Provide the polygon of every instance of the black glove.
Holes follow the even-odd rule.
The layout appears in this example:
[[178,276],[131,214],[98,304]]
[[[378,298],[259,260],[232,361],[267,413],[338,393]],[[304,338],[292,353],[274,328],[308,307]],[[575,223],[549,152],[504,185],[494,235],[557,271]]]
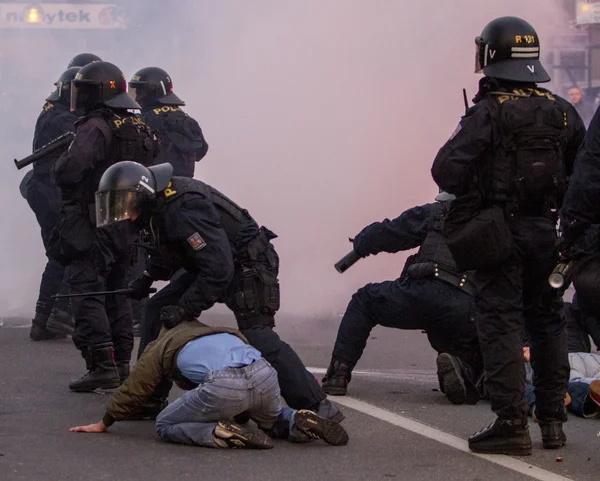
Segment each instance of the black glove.
[[572,260],[578,243],[589,226],[587,224],[576,221],[575,221],[561,223],[561,229],[562,233],[556,243],[556,247],[563,262],[568,262]]
[[144,273],[136,279],[132,281],[128,284],[128,289],[130,290],[129,297],[135,300],[140,300],[146,298],[150,294],[150,290],[152,285],[154,281],[151,277]]
[[192,320],[194,316],[190,316],[182,307],[175,305],[167,306],[162,308],[160,318],[161,321],[164,326],[169,329],[174,328],[182,322]]

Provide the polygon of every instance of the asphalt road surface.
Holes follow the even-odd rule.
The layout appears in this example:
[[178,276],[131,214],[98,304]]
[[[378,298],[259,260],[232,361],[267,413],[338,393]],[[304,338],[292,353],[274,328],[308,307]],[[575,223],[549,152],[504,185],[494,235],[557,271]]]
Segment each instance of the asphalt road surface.
[[[68,391],[68,381],[84,372],[84,362],[69,340],[35,343],[28,340],[27,320],[4,318],[0,337],[0,481],[56,481],[203,480],[246,480],[250,481],[317,480],[363,481],[380,480],[552,480],[597,480],[600,469],[600,420],[582,420],[571,415],[567,425],[568,445],[559,451],[542,451],[538,425],[530,424],[535,450],[531,457],[481,456],[470,453],[466,446],[466,437],[495,419],[485,401],[473,406],[453,406],[437,390],[434,355],[423,333],[376,328],[373,332],[365,354],[358,366],[346,397],[331,397],[344,411],[346,419],[343,423],[350,435],[349,445],[335,448],[320,442],[298,445],[279,440],[271,451],[219,450],[168,444],[158,440],[151,421],[119,422],[106,434],[69,433],[70,426],[95,422],[101,418],[108,394],[76,394]],[[328,363],[337,327],[336,321],[303,321],[280,317],[276,330],[294,347],[310,369],[320,378]],[[202,321],[233,325],[232,320],[214,319],[208,314]]]

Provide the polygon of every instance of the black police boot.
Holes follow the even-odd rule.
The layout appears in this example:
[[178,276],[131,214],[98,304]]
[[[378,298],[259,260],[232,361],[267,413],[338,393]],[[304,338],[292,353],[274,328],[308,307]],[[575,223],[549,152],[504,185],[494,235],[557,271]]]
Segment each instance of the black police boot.
[[563,423],[567,421],[567,413],[564,407],[560,411],[551,416],[545,416],[541,413],[536,413],[537,421],[540,427],[542,436],[543,449],[558,449],[564,446],[567,440],[566,435],[563,430]]
[[495,422],[469,437],[468,442],[470,450],[477,453],[494,454],[501,454],[517,456],[522,456],[531,455],[532,449],[532,444],[527,423],[527,416],[522,418],[512,419],[502,418],[498,417]]
[[38,341],[49,340],[62,339],[66,338],[66,335],[62,333],[48,328],[47,321],[47,316],[40,314],[36,314],[32,321],[32,325],[30,331],[29,336],[32,341]]
[[168,403],[168,399],[164,398],[151,397],[146,403],[141,406],[134,412],[128,416],[127,416],[126,420],[130,421],[141,420],[155,420],[160,412],[167,407]]
[[120,381],[121,384],[125,382],[125,380],[129,377],[130,373],[130,365],[129,361],[116,361],[116,366]]
[[116,389],[120,384],[119,377],[114,359],[114,352],[112,343],[107,343],[103,344],[90,346],[85,356],[88,372],[79,379],[74,381],[69,384],[69,388],[73,391],[80,392],[92,392],[98,389]]
[[75,328],[75,322],[73,316],[68,312],[58,308],[55,306],[52,310],[48,319],[47,328],[54,331],[66,333],[64,334],[68,335],[73,335]]
[[337,395],[342,396],[347,394],[347,387],[351,379],[351,368],[344,361],[333,359],[328,369],[326,374],[322,379],[322,384],[321,386],[324,392],[329,395]]
[[337,423],[342,422],[345,418],[344,414],[340,411],[338,407],[333,404],[329,400],[325,399],[310,410],[314,412],[320,416],[324,418],[329,419]]

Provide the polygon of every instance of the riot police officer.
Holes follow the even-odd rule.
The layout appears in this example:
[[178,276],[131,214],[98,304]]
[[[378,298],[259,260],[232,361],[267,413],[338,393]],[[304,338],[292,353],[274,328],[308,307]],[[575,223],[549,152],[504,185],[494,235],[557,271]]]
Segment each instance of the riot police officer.
[[[109,62],[94,62],[82,68],[71,83],[71,110],[81,110],[86,114],[76,122],[75,138],[66,153],[58,159],[54,168],[54,175],[62,196],[61,219],[58,228],[59,238],[57,255],[69,265],[69,285],[71,294],[112,290],[126,287],[134,234],[126,223],[105,230],[97,231],[94,226],[94,193],[99,180],[106,169],[114,163],[127,159],[150,164],[157,153],[158,143],[156,137],[137,115],[129,113],[126,109],[138,109],[139,105],[127,94],[126,81],[120,69]],[[90,391],[100,388],[104,389],[118,387],[119,379],[127,376],[133,343],[131,306],[127,296],[90,296],[74,297],[71,302],[76,327],[73,339],[86,361],[88,373],[68,386],[75,391]]]
[[75,66],[82,67],[94,62],[101,61],[103,60],[100,57],[94,54],[90,53],[81,53],[72,58],[68,65],[67,69]]
[[[60,338],[64,338],[67,333],[72,333],[71,315],[65,305],[60,306],[51,299],[61,290],[65,268],[56,258],[49,256],[42,276],[35,314],[30,332],[30,338],[35,341]],[[26,184],[26,198],[40,226],[44,247],[48,252],[51,232],[58,223],[60,216],[60,191],[51,176],[54,163],[60,154],[55,153],[35,163],[32,172]],[[71,67],[62,73],[55,83],[56,90],[49,95],[36,122],[33,145],[33,151],[37,150],[62,135],[73,130],[77,115],[70,111],[70,83],[81,67]]]
[[[208,145],[196,120],[183,111],[181,107],[186,104],[173,92],[173,83],[169,74],[162,69],[155,67],[147,67],[136,72],[132,77],[129,83],[129,93],[142,107],[140,115],[146,124],[150,126],[159,136],[161,144],[161,151],[156,161],[157,164],[168,162],[174,167],[173,176],[194,177],[195,163],[200,161],[206,154],[208,150]],[[134,327],[136,331],[141,322],[147,299],[132,300],[134,316]],[[139,254],[137,263],[130,273],[132,281],[144,272],[144,256]]]
[[[313,409],[323,416],[339,420],[343,419],[341,412],[327,400],[315,379],[306,369],[297,354],[274,331],[274,316],[279,307],[278,256],[270,241],[277,236],[268,229],[259,226],[249,213],[212,187],[198,180],[172,176],[172,166],[167,163],[148,168],[133,162],[122,162],[109,168],[101,178],[96,197],[98,227],[109,227],[131,223],[118,221],[130,219],[149,232],[149,256],[146,272],[130,285],[134,292],[131,296],[139,298],[146,296],[154,280],[170,280],[169,284],[152,297],[147,304],[140,346],[140,354],[148,343],[157,337],[163,324],[170,327],[182,321],[195,318],[218,302],[224,303],[233,311],[240,329],[249,341],[277,371],[282,394],[289,406],[295,409]],[[169,385],[158,395],[167,396]],[[155,416],[162,406],[157,402]]]
[[561,300],[548,284],[548,277],[556,262],[556,212],[561,206],[567,177],[571,172],[576,153],[585,134],[583,122],[571,104],[536,84],[551,80],[540,61],[540,43],[537,33],[529,23],[517,17],[503,17],[490,22],[476,40],[476,71],[484,73],[474,105],[465,115],[451,138],[440,150],[434,161],[432,169],[433,178],[441,188],[457,195],[445,224],[446,241],[459,267],[475,269],[477,326],[485,367],[485,388],[497,417],[493,424],[469,437],[469,448],[475,452],[529,455],[532,448],[527,422],[527,403],[525,399],[525,372],[521,347],[521,333],[524,326],[531,339],[531,354],[537,403],[537,412],[544,448],[553,449],[563,446],[566,440],[562,425],[566,418],[564,401],[569,371],[564,323],[559,315]]
[[437,202],[409,209],[395,219],[370,224],[353,239],[354,251],[362,257],[385,252],[393,253],[419,247],[418,253],[408,258],[402,275],[397,280],[365,285],[354,294],[341,321],[328,370],[322,382],[323,391],[332,395],[345,395],[352,371],[361,357],[371,331],[377,325],[401,329],[424,329],[433,348],[439,353],[437,363],[441,389],[453,404],[476,403],[479,398],[477,388],[482,372],[482,363],[474,320],[474,290],[469,273],[459,272],[442,238],[442,229],[444,217],[454,196],[442,191],[436,198]]
[[166,162],[173,164],[173,175],[177,176],[190,177],[194,176],[195,163],[200,161],[207,154],[208,146],[198,122],[180,108],[186,104],[173,92],[173,83],[169,74],[162,69],[155,67],[148,67],[140,70],[135,73],[129,83],[129,92],[142,107],[141,116],[145,123],[158,133],[161,143],[161,152],[156,162],[158,164]]

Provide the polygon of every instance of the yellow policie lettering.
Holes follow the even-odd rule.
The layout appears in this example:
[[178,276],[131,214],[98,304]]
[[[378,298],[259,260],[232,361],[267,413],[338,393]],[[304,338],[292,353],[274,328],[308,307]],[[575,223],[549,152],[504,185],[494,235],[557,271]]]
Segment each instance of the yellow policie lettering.
[[53,108],[54,107],[52,103],[50,102],[45,102],[47,103],[43,106],[43,110],[46,111],[47,111]]
[[177,191],[171,188],[172,183],[170,181],[168,185],[163,191],[165,198],[167,198],[177,193]]
[[133,125],[145,125],[145,124],[140,118],[132,116],[133,117],[126,117],[123,119],[118,119],[113,121],[116,128],[120,128],[123,124],[128,123],[129,123]]
[[181,111],[182,110],[178,107],[168,106],[164,106],[159,108],[153,109],[154,115],[158,115],[162,113],[173,112]]

